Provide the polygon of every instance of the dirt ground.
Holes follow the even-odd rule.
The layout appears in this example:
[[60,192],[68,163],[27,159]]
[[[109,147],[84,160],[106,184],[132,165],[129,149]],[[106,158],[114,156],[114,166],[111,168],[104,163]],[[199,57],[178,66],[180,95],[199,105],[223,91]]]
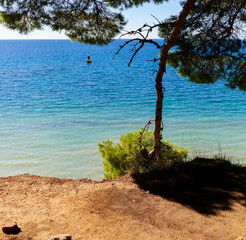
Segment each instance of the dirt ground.
[[16,221],[22,231],[17,235],[7,235],[1,232],[0,240],[47,240],[50,236],[60,234],[70,234],[73,240],[89,239],[98,240],[127,240],[144,239],[183,240],[234,240],[240,236],[246,240],[246,169],[226,163],[217,163],[213,161],[207,161],[200,159],[187,164],[183,164],[168,168],[162,171],[157,171],[150,173],[134,175],[129,174],[118,179],[98,182],[85,179],[75,180],[42,177],[26,174],[4,178],[0,178],[0,220],[1,226],[7,221]]

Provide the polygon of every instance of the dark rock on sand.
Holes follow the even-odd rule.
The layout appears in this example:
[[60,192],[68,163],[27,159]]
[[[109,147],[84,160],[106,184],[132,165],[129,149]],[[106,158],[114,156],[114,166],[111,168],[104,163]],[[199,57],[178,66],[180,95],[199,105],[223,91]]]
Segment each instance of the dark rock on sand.
[[20,231],[21,233],[21,229],[18,227],[16,222],[7,222],[3,225],[2,229],[3,233],[7,234],[11,234],[15,235],[19,234]]

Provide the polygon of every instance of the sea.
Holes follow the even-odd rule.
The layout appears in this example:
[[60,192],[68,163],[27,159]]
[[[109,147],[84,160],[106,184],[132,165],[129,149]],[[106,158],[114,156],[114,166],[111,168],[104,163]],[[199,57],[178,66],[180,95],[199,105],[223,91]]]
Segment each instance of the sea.
[[[103,179],[103,161],[98,150],[98,143],[111,138],[116,143],[122,134],[138,130],[154,117],[155,107],[155,75],[158,65],[151,60],[158,57],[158,49],[151,45],[146,45],[136,56],[128,68],[128,63],[132,55],[132,45],[125,48],[113,59],[114,55],[125,40],[115,40],[107,46],[96,46],[73,43],[68,40],[0,40],[0,177],[27,173],[36,175],[75,179],[86,178],[98,180]],[[163,110],[163,137],[171,142],[189,148],[189,157],[215,155],[225,156],[238,163],[246,164],[246,92],[228,89],[222,80],[210,85],[198,85],[190,82],[185,78],[180,77],[171,67],[167,67],[167,71],[163,79],[165,90]],[[86,63],[88,53],[92,60],[91,64]]]

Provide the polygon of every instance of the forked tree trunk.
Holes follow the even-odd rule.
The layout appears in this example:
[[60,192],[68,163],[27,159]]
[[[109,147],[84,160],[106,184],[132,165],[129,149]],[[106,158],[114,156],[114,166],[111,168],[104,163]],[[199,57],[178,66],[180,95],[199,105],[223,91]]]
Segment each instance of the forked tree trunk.
[[189,13],[196,1],[197,0],[186,0],[186,2],[183,7],[182,11],[180,12],[179,16],[176,21],[175,25],[172,30],[171,34],[168,40],[162,47],[160,53],[160,62],[155,81],[156,97],[155,121],[154,128],[154,139],[155,143],[154,152],[157,160],[157,164],[162,168],[164,164],[162,160],[161,151],[161,132],[162,118],[163,96],[163,88],[162,84],[163,74],[165,73],[166,69],[167,58],[169,49],[174,46],[177,40],[180,33],[181,28]]

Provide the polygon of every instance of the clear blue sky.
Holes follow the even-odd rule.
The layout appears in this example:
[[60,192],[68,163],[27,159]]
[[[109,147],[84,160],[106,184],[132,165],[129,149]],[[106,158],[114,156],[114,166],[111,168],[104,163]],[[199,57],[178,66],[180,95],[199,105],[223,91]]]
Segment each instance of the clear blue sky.
[[[140,7],[136,8],[129,9],[123,12],[123,14],[128,21],[128,23],[125,28],[127,30],[135,30],[142,26],[145,23],[152,24],[157,22],[151,15],[151,14],[160,20],[163,20],[171,15],[178,14],[181,9],[179,5],[179,0],[171,0],[167,3],[165,2],[160,5],[155,5],[151,3],[150,4],[146,4]],[[35,31],[26,35],[22,35],[15,31],[9,30],[5,28],[0,25],[0,39],[68,39],[63,33],[54,32],[47,28],[41,31]],[[150,36],[150,38],[158,38],[156,30]]]

